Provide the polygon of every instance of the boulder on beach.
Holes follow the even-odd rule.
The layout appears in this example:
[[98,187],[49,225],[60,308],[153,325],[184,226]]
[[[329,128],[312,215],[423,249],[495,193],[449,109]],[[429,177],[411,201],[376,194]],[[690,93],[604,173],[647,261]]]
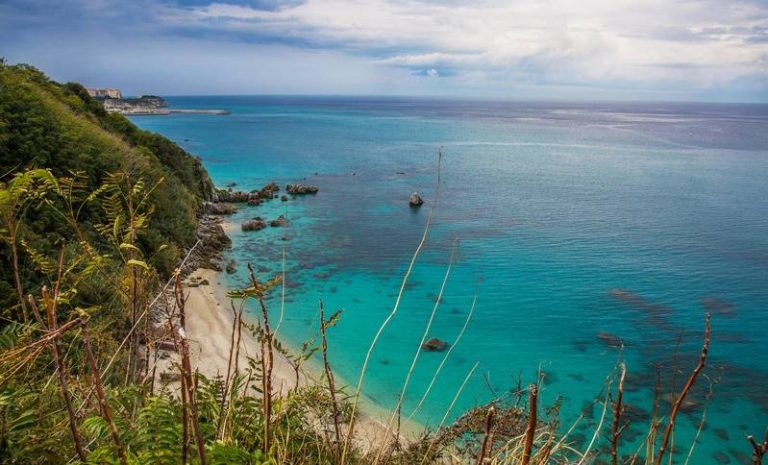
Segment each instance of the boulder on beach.
[[422,344],[421,348],[426,351],[442,351],[446,349],[448,345],[448,343],[439,339],[435,338],[431,338],[423,344]]
[[294,184],[289,184],[286,186],[286,190],[289,194],[294,195],[300,195],[315,194],[320,190],[316,186],[306,185],[299,183]]
[[266,226],[262,220],[258,219],[250,219],[252,220],[247,220],[242,223],[241,226],[242,231],[257,231],[265,228]]
[[418,192],[414,192],[410,195],[409,200],[409,205],[412,207],[420,207],[424,202],[423,198],[422,198]]
[[271,227],[282,227],[287,225],[288,221],[285,217],[285,216],[281,214],[277,219],[271,221],[270,224]]

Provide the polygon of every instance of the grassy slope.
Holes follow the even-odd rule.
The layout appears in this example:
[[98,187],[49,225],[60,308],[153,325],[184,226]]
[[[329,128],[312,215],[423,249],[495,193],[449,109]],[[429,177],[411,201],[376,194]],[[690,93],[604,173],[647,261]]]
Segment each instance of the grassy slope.
[[[167,274],[178,260],[182,249],[194,243],[196,223],[196,210],[200,202],[211,194],[212,184],[201,162],[164,137],[138,129],[123,116],[105,113],[100,103],[90,98],[80,84],[57,84],[32,67],[17,66],[0,66],[0,173],[2,181],[7,181],[10,174],[33,168],[48,168],[57,176],[65,176],[77,171],[85,173],[89,190],[94,190],[101,184],[107,173],[125,170],[150,185],[164,179],[153,195],[156,220],[140,240],[147,253],[164,243],[170,246],[155,259],[160,274]],[[37,233],[37,240],[49,242],[50,249],[59,240],[57,224],[45,218],[35,218],[30,233]],[[97,221],[98,211],[85,211],[84,221]]]

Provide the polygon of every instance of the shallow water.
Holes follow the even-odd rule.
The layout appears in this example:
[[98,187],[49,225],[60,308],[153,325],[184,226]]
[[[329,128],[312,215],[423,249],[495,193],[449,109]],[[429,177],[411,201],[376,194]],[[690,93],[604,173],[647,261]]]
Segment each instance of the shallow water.
[[[399,286],[435,198],[437,148],[443,146],[441,190],[429,240],[414,269],[398,311],[374,352],[364,391],[383,406],[393,406],[441,285],[455,240],[459,249],[430,335],[454,343],[477,294],[474,316],[415,419],[435,427],[474,361],[481,362],[450,417],[517,386],[518,375],[524,384],[535,381],[539,368],[547,373],[542,399],[549,404],[562,394],[561,421],[569,425],[598,394],[620,355],[596,336],[604,331],[627,341],[623,356],[630,374],[628,402],[649,411],[656,364],[664,364],[663,392],[681,384],[695,364],[701,344],[705,306],[713,313],[713,338],[707,375],[714,381],[714,397],[692,463],[715,463],[713,453],[721,451],[738,464],[738,452],[749,453],[744,433],[761,435],[768,421],[768,342],[764,336],[768,297],[768,107],[755,105],[514,103],[394,99],[242,97],[170,97],[171,105],[182,108],[222,108],[233,112],[229,116],[183,115],[132,118],[140,126],[166,135],[202,159],[219,187],[235,181],[237,189],[250,190],[274,180],[281,184],[299,181],[319,186],[319,195],[242,208],[232,219],[288,215],[290,227],[232,234],[239,273],[226,278],[230,287],[244,283],[244,262],[251,261],[266,277],[279,272],[285,247],[288,281],[282,337],[297,345],[317,333],[319,298],[328,309],[345,309],[340,324],[331,330],[330,351],[334,368],[347,380],[355,382],[370,341],[394,303]],[[422,352],[402,410],[410,414],[429,383],[443,354]],[[701,409],[681,418],[676,439],[683,457],[700,419]],[[410,209],[406,200],[412,191],[421,191],[428,202],[419,210]],[[599,404],[578,433],[588,436],[602,409]],[[709,385],[704,378],[693,395],[704,403]],[[272,298],[271,310],[279,315],[279,299]],[[634,430],[647,428],[639,419]]]

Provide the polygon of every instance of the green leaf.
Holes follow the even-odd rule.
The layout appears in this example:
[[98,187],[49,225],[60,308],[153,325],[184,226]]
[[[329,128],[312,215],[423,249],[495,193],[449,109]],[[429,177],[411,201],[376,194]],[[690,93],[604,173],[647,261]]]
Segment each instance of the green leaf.
[[139,248],[132,244],[126,243],[121,243],[118,247],[122,250],[130,250],[134,251],[141,254],[141,250]]
[[148,265],[144,261],[135,259],[131,259],[127,261],[127,265],[132,266],[140,267],[148,271],[149,269]]

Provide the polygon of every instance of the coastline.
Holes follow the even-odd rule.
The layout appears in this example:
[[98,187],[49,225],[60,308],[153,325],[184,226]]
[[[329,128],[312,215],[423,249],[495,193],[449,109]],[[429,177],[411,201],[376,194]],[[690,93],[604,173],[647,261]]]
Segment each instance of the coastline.
[[[228,366],[234,315],[226,287],[222,281],[223,272],[212,269],[204,262],[186,274],[183,284],[186,301],[186,325],[185,330],[190,342],[190,353],[192,365],[207,377],[226,376]],[[381,445],[393,441],[396,426],[387,434],[387,424],[392,412],[361,393],[355,425],[354,443],[364,454],[377,450]],[[294,367],[285,355],[274,351],[273,384],[276,396],[283,396],[296,387],[296,373]],[[319,360],[309,359],[300,367],[298,379],[299,388],[321,384],[325,372]],[[238,360],[238,367],[248,367],[248,357],[258,357],[260,344],[249,331],[243,331]],[[400,442],[407,443],[416,438],[426,430],[424,426],[412,420],[402,419],[399,435]],[[227,236],[237,225],[217,216],[218,223]],[[170,366],[177,354],[172,355],[158,364],[160,372],[171,371]],[[355,386],[334,372],[338,386]],[[278,333],[277,338],[288,351],[298,353],[293,346],[280,339]],[[253,318],[246,310],[243,314],[243,320],[248,324]]]

